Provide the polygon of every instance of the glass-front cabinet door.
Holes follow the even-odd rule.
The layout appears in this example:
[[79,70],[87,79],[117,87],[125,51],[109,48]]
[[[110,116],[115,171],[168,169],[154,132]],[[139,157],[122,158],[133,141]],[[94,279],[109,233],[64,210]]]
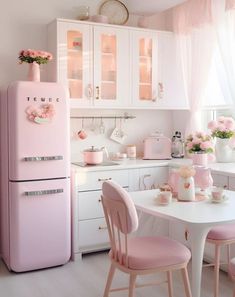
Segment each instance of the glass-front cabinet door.
[[132,99],[134,105],[142,106],[146,106],[157,105],[158,96],[159,91],[158,78],[158,61],[157,57],[158,53],[157,44],[157,35],[156,33],[136,31],[131,31],[131,41],[132,63]]
[[90,106],[92,103],[93,97],[93,93],[92,66],[92,29],[90,25],[62,23],[63,24],[59,24],[59,51],[58,55],[59,59],[58,68],[59,66],[58,73],[59,75],[58,80],[64,83],[68,88],[69,92],[69,96],[71,100],[71,106]]
[[130,56],[129,47],[129,31],[127,30],[105,27],[101,27],[95,26],[94,29],[94,97],[94,105],[99,106],[107,106],[111,107],[118,106],[127,106],[130,96],[130,85],[128,82],[130,77],[129,54]]

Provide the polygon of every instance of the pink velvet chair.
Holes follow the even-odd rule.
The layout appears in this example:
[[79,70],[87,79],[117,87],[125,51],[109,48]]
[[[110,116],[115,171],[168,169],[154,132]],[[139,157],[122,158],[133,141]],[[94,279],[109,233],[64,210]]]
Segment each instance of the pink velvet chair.
[[[207,242],[215,245],[215,256],[214,263],[212,264],[207,264],[204,266],[214,266],[214,297],[218,297],[219,295],[219,277],[220,265],[223,264],[228,264],[230,260],[230,245],[234,243],[235,243],[235,224],[230,224],[232,225],[225,225],[216,227],[210,230],[210,231],[207,236]],[[223,246],[227,246],[227,263],[220,263],[220,255],[221,247]]]
[[[234,258],[230,260],[229,267],[229,273],[231,278],[235,283],[235,258]],[[235,289],[234,287],[233,296],[234,297],[235,297]]]
[[[172,278],[172,271],[180,269],[182,273],[186,297],[192,297],[188,276],[187,265],[191,257],[191,253],[185,246],[178,242],[169,238],[160,236],[152,237],[140,237],[128,236],[138,228],[138,219],[136,210],[134,204],[129,195],[123,188],[113,181],[108,181],[103,183],[102,192],[102,203],[108,228],[111,247],[109,254],[111,264],[107,281],[103,297],[108,297],[110,292],[124,290],[129,290],[129,297],[134,297],[134,288],[158,284],[159,282],[148,284],[136,285],[136,279],[138,275],[142,275],[151,274],[159,272],[166,272],[167,279],[163,282],[168,282],[168,287],[169,297],[173,297]],[[112,280],[116,269],[118,269],[125,273],[129,274],[129,286],[126,288],[121,288],[111,289]]]

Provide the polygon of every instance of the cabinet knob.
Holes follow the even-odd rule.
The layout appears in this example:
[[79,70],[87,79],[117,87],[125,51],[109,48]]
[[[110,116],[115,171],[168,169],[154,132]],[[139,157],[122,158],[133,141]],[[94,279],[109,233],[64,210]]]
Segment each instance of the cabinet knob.
[[101,230],[106,230],[107,228],[107,226],[99,226],[98,229]]
[[100,93],[99,86],[96,86],[96,99],[99,100],[100,98]]

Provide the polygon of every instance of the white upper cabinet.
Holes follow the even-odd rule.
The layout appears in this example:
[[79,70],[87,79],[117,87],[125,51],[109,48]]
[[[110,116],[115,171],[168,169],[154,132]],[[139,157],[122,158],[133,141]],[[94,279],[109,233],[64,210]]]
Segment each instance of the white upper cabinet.
[[132,80],[132,104],[135,106],[152,107],[157,104],[158,94],[158,58],[157,37],[157,33],[136,30],[135,32],[134,29],[131,33],[130,52],[131,50]]
[[94,101],[94,105],[99,106],[108,107],[125,106],[129,105],[129,100],[130,96],[129,91],[130,90],[129,79],[130,75],[129,70],[129,31],[122,29],[115,29],[111,27],[99,26],[94,26]]
[[173,33],[120,26],[57,19],[48,26],[48,50],[54,54],[54,60],[49,64],[48,77],[49,81],[59,81],[68,87],[70,98],[71,108],[140,108],[173,109],[189,109],[185,97],[183,83],[176,57],[176,45]]
[[180,62],[177,56],[175,35],[170,32],[158,32],[158,87],[159,85],[158,92],[159,96],[157,98],[157,105],[159,108],[170,109],[188,109],[189,106],[184,89],[183,78],[182,73],[180,67]]
[[50,80],[63,82],[68,87],[72,108],[89,107],[99,106],[104,107],[118,107],[130,105],[128,101],[130,97],[130,86],[128,82],[130,76],[129,69],[129,31],[108,26],[98,26],[85,23],[62,21],[64,20],[58,20],[49,25],[48,36],[49,50],[55,55],[55,62],[51,64],[51,69],[49,75]]

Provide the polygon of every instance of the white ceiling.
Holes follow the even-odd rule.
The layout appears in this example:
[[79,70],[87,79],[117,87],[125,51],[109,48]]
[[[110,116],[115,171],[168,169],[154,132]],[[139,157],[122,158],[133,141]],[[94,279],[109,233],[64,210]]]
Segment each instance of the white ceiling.
[[163,11],[177,5],[186,1],[187,0],[125,0],[122,2],[124,2],[128,9],[131,14],[146,15],[151,15],[161,11]]

